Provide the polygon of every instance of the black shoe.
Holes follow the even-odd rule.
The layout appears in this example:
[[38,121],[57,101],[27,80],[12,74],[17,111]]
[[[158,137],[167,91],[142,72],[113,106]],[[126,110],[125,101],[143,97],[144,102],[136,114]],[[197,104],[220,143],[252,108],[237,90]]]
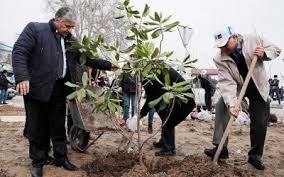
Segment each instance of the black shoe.
[[78,169],[77,167],[68,160],[68,158],[63,159],[65,160],[61,160],[59,161],[55,160],[55,166],[60,167],[62,166],[63,168],[70,171],[74,171]]
[[155,156],[172,156],[176,155],[176,151],[174,150],[163,149],[157,152],[155,152]]
[[[222,159],[228,159],[229,157],[229,153],[227,147],[223,147],[223,148],[219,156],[219,160]],[[210,149],[205,149],[204,152],[208,157],[214,158],[215,154],[217,150],[218,146],[214,147],[216,148]]]
[[159,141],[160,142],[153,142],[153,147],[156,148],[163,148],[164,146],[164,144],[163,143]]
[[3,102],[3,104],[9,104],[7,102]]
[[150,125],[148,128],[148,133],[151,134],[153,133],[153,129]]
[[260,170],[264,170],[265,168],[264,164],[263,163],[260,158],[259,158],[255,156],[250,156],[248,160],[248,164],[249,163],[255,167],[256,169]]
[[54,165],[55,163],[55,159],[53,157],[49,156],[47,156],[49,157],[45,160],[44,165]]
[[43,172],[42,167],[32,167],[32,172],[31,170],[32,177],[42,177],[43,176]]

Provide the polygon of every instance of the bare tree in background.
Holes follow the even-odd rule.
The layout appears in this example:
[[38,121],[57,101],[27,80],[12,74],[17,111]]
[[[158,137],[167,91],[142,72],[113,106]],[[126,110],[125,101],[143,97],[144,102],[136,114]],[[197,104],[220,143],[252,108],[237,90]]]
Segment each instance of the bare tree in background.
[[91,38],[94,38],[99,35],[102,35],[107,43],[112,43],[116,41],[116,40],[125,42],[126,33],[126,29],[124,20],[116,20],[115,17],[119,16],[120,11],[116,8],[118,0],[46,0],[47,4],[47,10],[55,13],[59,8],[63,6],[67,6],[75,10],[78,15],[78,21],[77,25],[75,29],[75,34],[78,39],[82,39],[83,36],[86,35]]

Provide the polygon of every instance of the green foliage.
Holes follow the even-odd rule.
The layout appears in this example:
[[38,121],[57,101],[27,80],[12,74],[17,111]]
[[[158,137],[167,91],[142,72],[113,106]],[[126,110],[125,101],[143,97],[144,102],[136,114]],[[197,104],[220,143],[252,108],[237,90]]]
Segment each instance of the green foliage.
[[122,97],[122,96],[116,89],[112,88],[107,88],[102,95],[98,97],[98,101],[96,102],[95,111],[98,112],[122,112],[122,108],[120,105]]
[[[163,87],[163,90],[167,91],[163,94],[163,95],[156,99],[148,103],[148,105],[151,109],[152,108],[158,105],[159,103],[159,105],[158,109],[161,110],[165,109],[172,101],[175,97],[177,100],[178,101],[182,101],[180,102],[186,103],[188,102],[188,98],[194,98],[194,94],[188,92],[191,87],[189,82],[187,81],[182,81],[184,82],[175,83],[174,82],[172,86],[168,85]],[[167,78],[167,76],[164,77]],[[169,79],[164,79],[167,80]]]
[[[161,97],[149,103],[150,108],[160,104],[159,109],[164,109],[176,98],[182,102],[186,102],[188,97],[193,97],[193,95],[186,92],[190,87],[188,83],[173,83],[168,72],[169,68],[167,62],[174,52],[172,51],[164,51],[161,49],[162,43],[166,33],[173,31],[179,24],[179,21],[173,21],[171,15],[165,16],[158,12],[152,12],[148,4],[146,4],[141,12],[134,7],[129,0],[125,0],[116,8],[121,10],[120,16],[116,17],[116,20],[127,19],[128,35],[126,38],[129,42],[127,47],[121,47],[121,42],[117,40],[112,44],[104,42],[103,37],[99,36],[94,40],[84,36],[81,42],[77,41],[71,43],[71,51],[79,51],[81,54],[80,60],[81,64],[85,63],[87,58],[101,58],[99,54],[103,50],[107,51],[112,53],[113,61],[130,63],[128,65],[124,65],[122,69],[124,72],[133,74],[139,77],[141,82],[148,82],[157,81],[162,85],[165,92]],[[96,100],[96,111],[101,112],[109,111],[111,112],[122,111],[121,105],[119,105],[121,98],[116,90],[112,88],[106,88],[103,94],[99,96],[87,89],[86,88],[88,78],[85,73],[82,77],[83,88],[79,89],[77,86],[69,84],[69,86],[76,88],[77,90],[68,96],[68,99],[72,99],[76,98],[80,101],[87,97]],[[197,61],[191,60],[189,55],[183,59],[182,67],[192,67],[192,64]],[[128,56],[131,54],[135,54],[135,56],[132,60],[128,60]],[[163,75],[162,80],[158,79]],[[157,42],[161,45],[156,46]]]

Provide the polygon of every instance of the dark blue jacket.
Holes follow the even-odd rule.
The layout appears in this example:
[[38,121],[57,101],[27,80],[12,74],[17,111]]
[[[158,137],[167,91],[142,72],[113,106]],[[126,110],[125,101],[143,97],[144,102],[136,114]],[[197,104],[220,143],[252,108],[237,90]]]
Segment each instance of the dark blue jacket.
[[[188,98],[188,103],[184,103],[177,100],[175,101],[173,109],[170,118],[169,116],[168,124],[172,126],[176,126],[179,123],[184,120],[193,109],[196,106],[193,98]],[[148,112],[152,109],[148,107],[148,103],[158,98],[163,95],[166,91],[162,89],[163,85],[161,85],[158,81],[154,80],[151,82],[147,82],[147,84],[142,84],[144,85],[145,93],[147,96],[146,100],[141,110],[140,115],[142,117],[146,116]],[[177,72],[177,71],[170,67],[169,72],[171,83],[170,83],[172,86],[173,82],[178,83],[186,80]],[[169,113],[170,109],[169,104],[168,107],[162,110],[159,110],[160,104],[161,102],[155,106],[155,109],[162,120],[163,121],[165,120]],[[164,78],[164,75],[161,74],[157,77],[161,80],[165,79]],[[190,93],[193,93],[191,89],[190,89],[186,92]]]
[[[60,37],[57,33],[52,19],[48,23],[43,23],[31,22],[26,26],[14,45],[12,56],[12,63],[16,81],[16,83],[26,80],[30,80],[30,90],[29,95],[35,99],[42,101],[49,101],[55,81],[58,79],[58,67],[63,58]],[[78,52],[72,52],[68,50],[71,44],[67,42],[76,40],[71,34],[65,38],[67,64],[67,72],[65,77],[67,81],[76,82],[80,81],[81,76],[78,76],[77,69],[76,69],[79,63],[80,53]],[[85,65],[98,69],[107,70],[111,70],[111,63],[105,60],[87,59]]]

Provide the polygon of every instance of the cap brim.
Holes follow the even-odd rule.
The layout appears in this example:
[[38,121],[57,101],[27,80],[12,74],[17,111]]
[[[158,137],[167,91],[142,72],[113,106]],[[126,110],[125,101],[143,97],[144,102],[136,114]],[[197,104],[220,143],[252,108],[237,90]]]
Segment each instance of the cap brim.
[[229,39],[224,40],[215,42],[214,46],[215,48],[219,48],[223,47],[227,44],[228,40]]

